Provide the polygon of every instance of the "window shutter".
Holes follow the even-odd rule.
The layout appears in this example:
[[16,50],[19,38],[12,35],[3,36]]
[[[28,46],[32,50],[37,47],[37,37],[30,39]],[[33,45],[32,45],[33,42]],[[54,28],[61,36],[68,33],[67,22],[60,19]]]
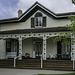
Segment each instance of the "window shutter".
[[31,18],[31,28],[34,28],[34,18]]
[[43,17],[43,27],[46,27],[46,17]]

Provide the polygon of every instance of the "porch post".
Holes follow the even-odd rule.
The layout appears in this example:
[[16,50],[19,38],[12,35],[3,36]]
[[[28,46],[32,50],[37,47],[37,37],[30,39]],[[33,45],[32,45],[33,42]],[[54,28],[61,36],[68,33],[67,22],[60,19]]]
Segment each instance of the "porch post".
[[43,38],[43,60],[46,60],[46,35],[44,35]]
[[71,59],[73,62],[73,70],[75,70],[75,37],[74,36],[70,37],[74,39],[74,44],[71,39]]
[[19,60],[22,60],[22,38],[19,38]]
[[[71,60],[75,60],[75,42],[73,43],[71,39]],[[73,36],[70,38],[75,38]],[[74,41],[75,41],[75,40],[74,39]]]

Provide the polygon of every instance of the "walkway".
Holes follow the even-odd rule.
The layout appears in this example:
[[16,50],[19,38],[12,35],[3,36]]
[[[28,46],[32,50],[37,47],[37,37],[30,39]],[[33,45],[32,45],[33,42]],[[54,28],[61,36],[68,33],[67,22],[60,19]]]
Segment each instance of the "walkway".
[[73,73],[70,71],[59,71],[47,70],[33,70],[21,69],[4,69],[0,68],[0,75],[31,75],[44,74],[60,74],[69,73]]

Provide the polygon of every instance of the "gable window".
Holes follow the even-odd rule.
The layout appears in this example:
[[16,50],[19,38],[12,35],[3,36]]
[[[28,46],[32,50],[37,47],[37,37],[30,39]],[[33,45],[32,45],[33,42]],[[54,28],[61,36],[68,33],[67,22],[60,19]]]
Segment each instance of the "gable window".
[[35,16],[35,27],[42,27],[43,17],[41,13],[36,13]]
[[35,18],[31,18],[31,28],[35,28],[46,27],[46,17],[43,17],[42,13],[38,12],[37,12],[34,17]]

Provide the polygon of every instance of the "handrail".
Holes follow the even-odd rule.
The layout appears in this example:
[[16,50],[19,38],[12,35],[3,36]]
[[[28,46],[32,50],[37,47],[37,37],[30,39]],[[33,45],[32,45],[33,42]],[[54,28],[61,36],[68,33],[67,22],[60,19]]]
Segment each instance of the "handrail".
[[73,60],[73,70],[75,70],[75,60]]
[[[16,59],[20,57],[19,56],[15,56],[17,57],[14,57],[14,67],[16,67]],[[41,55],[41,68],[43,68],[43,55]]]
[[19,56],[15,56],[17,57],[14,57],[14,67],[16,67],[16,59],[20,57]]
[[41,68],[43,68],[43,53],[41,56]]

